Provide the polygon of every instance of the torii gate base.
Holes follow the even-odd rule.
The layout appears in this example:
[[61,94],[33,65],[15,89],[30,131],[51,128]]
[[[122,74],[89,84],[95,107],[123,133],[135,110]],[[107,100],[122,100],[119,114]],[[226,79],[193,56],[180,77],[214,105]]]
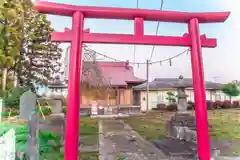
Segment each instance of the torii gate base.
[[[52,40],[62,42],[71,42],[70,63],[70,68],[68,88],[68,104],[67,113],[65,151],[65,160],[78,160],[78,139],[79,121],[80,99],[80,87],[82,59],[82,43],[106,43],[129,44],[161,45],[176,46],[187,46],[191,48],[192,77],[194,90],[197,133],[198,155],[200,160],[210,160],[210,151],[208,131],[208,125],[204,79],[202,62],[201,47],[216,47],[216,39],[208,39],[205,35],[199,36],[199,23],[224,22],[229,16],[230,12],[204,13],[190,13],[167,11],[148,10],[136,9],[113,8],[101,7],[97,7],[77,6],[38,1],[35,5],[35,8],[42,13],[52,14],[72,17],[72,29],[61,33],[56,32],[52,34]],[[133,35],[125,34],[108,34],[92,33],[83,30],[83,26],[84,18],[100,18],[117,19],[134,20],[135,32]],[[144,35],[144,20],[151,21],[160,21],[171,22],[188,23],[188,28],[189,34],[185,34],[181,37],[163,36],[156,36]]]

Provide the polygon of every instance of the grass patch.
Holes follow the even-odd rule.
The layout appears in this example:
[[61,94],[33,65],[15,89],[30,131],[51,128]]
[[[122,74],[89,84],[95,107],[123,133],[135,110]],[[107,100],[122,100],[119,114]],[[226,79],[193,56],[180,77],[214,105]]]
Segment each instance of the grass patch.
[[81,117],[80,124],[80,132],[79,130],[80,137],[83,137],[83,144],[81,145],[86,146],[90,146],[98,144],[99,140],[98,139],[98,119],[95,119],[87,117],[83,117],[82,119]]
[[80,130],[79,132],[80,136],[98,135],[98,119],[91,118],[87,117],[83,117],[82,119],[81,117],[80,124]]
[[157,117],[149,115],[147,116],[132,117],[122,118],[122,120],[123,120],[131,126],[133,130],[134,130],[140,134],[145,139],[150,141],[158,139],[162,139],[166,138],[166,135],[164,127],[165,127],[165,121],[164,119],[160,117]]
[[[83,152],[79,153],[79,158],[77,159],[82,160],[97,160],[100,158],[98,158],[99,156],[97,152],[90,152],[86,153]],[[49,159],[58,160],[64,160],[64,155],[63,153],[55,152],[57,153],[46,154],[44,158],[40,158],[40,160],[51,160]]]
[[99,160],[99,156],[98,152],[90,152],[86,153],[82,152],[81,154],[80,152],[79,160]]
[[217,110],[215,111],[209,111],[208,114],[209,120],[209,124],[213,126],[213,128],[209,130],[209,133],[212,138],[220,140],[240,140],[240,123],[238,118],[240,118],[237,112],[230,112],[221,110],[217,111]]
[[[89,117],[82,117],[80,121],[80,128],[79,133],[80,137],[84,137],[83,140],[84,143],[83,146],[89,146],[93,145],[98,144],[98,119],[93,119]],[[99,154],[98,156],[98,152],[79,152],[79,160],[98,160]],[[47,158],[43,158],[40,160],[47,160],[51,159],[64,160],[64,153],[60,152],[53,152],[55,153],[46,154],[43,156]]]

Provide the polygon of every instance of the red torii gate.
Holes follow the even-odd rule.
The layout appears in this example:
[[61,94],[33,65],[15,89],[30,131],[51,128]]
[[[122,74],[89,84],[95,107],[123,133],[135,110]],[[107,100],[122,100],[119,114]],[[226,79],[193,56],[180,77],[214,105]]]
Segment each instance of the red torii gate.
[[[210,148],[208,130],[208,123],[205,91],[201,47],[207,47],[212,48],[216,47],[216,39],[212,39],[208,38],[204,35],[199,36],[199,23],[203,23],[224,22],[230,14],[230,12],[198,13],[193,13],[169,11],[148,10],[138,9],[117,8],[103,7],[98,7],[78,6],[39,1],[37,1],[34,6],[39,12],[49,14],[72,17],[72,30],[66,29],[65,32],[57,32],[53,33],[51,38],[53,41],[66,42],[71,42],[70,63],[68,89],[68,99],[66,129],[65,154],[65,160],[77,160],[78,154],[78,139],[79,121],[80,99],[80,86],[82,63],[82,43],[105,43],[128,44],[154,45],[177,46],[186,46],[191,48],[192,77],[194,90],[197,131],[198,153],[200,160],[210,160]],[[134,20],[134,34],[114,34],[92,33],[88,30],[83,29],[84,18],[100,18],[113,19]],[[159,21],[170,22],[187,23],[189,34],[187,33],[182,36],[162,36],[144,35],[144,20],[149,21]]]

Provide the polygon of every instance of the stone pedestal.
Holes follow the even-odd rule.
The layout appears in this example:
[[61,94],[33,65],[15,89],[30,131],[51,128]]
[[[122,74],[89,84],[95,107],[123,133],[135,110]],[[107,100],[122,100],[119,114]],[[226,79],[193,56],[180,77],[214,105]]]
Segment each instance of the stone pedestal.
[[168,134],[169,137],[176,139],[185,140],[185,141],[192,142],[196,143],[196,126],[195,117],[191,116],[190,114],[184,113],[176,113],[171,119],[171,120],[167,122],[166,126],[166,130]]
[[57,114],[53,114],[48,117],[48,120],[41,123],[40,128],[41,131],[51,131],[60,136],[61,136],[61,140],[64,141],[65,129],[65,118],[64,113],[59,113]]
[[62,141],[64,140],[65,128],[65,116],[63,112],[62,101],[62,100],[63,99],[54,97],[52,98],[54,99],[50,100],[50,104],[52,109],[52,114],[48,117],[47,121],[41,124],[41,130],[49,130],[55,133],[60,136],[61,136]]

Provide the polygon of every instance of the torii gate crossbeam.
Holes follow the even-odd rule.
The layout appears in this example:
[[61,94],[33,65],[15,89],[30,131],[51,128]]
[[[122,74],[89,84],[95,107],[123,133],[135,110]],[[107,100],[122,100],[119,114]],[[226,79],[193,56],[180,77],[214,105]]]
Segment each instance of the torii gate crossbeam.
[[[199,34],[199,23],[211,23],[224,22],[229,16],[230,12],[194,13],[168,11],[150,10],[136,9],[118,8],[100,7],[78,6],[39,1],[35,2],[35,8],[42,13],[52,14],[72,17],[72,30],[67,29],[63,32],[56,32],[52,34],[52,40],[62,42],[70,42],[71,44],[68,92],[68,101],[67,112],[66,129],[65,152],[65,160],[77,160],[78,156],[78,136],[79,122],[80,100],[80,89],[82,58],[82,43],[105,43],[128,44],[156,45],[179,46],[187,46],[191,48],[191,55],[192,73],[194,93],[197,130],[198,155],[200,160],[210,160],[210,148],[208,130],[208,123],[205,91],[201,49],[201,47],[207,47],[212,48],[216,47],[216,39],[211,39]],[[113,19],[134,20],[134,34],[114,34],[92,33],[88,30],[84,30],[83,27],[84,18],[100,18]],[[181,37],[165,36],[158,36],[144,35],[144,21],[158,21],[184,23],[188,23],[188,32]]]

